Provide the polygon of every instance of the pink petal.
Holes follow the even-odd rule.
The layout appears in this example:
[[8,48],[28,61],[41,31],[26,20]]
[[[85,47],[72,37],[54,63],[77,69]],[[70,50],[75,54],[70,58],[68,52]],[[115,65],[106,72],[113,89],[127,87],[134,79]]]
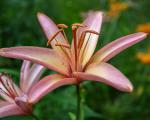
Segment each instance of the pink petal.
[[[56,25],[49,17],[42,13],[38,13],[37,16],[40,24],[48,40],[56,33],[59,31],[58,27]],[[58,52],[58,54],[67,60],[69,58],[64,53],[62,49],[63,48],[58,47],[60,46],[55,46],[56,42],[56,40],[57,38],[57,41],[62,42],[60,43],[68,44],[68,41],[64,39],[64,37],[62,33],[59,33],[56,38],[55,40],[52,41],[51,44],[54,49]],[[69,52],[69,50],[64,48],[66,52],[70,55]]]
[[7,117],[7,116],[20,115],[25,115],[25,113],[15,104],[7,103],[9,104],[4,104],[4,105],[0,107],[0,118]]
[[[80,56],[82,59],[82,65],[84,66],[89,60],[93,54],[97,44],[98,38],[99,36],[97,35],[88,33],[85,38],[80,52],[81,52],[80,55]],[[82,32],[88,29],[89,30],[93,30],[99,33],[100,33],[100,31],[102,23],[103,13],[101,12],[93,12],[93,14],[89,15],[85,21],[82,23],[88,27],[82,28],[81,27],[78,31],[78,36],[80,36]],[[87,42],[87,46],[86,44]]]
[[30,68],[31,62],[29,61],[24,60],[21,68],[20,81],[20,86],[22,89],[26,81]]
[[132,84],[130,82],[121,72],[111,65],[107,63],[102,63],[104,62],[97,64],[92,64],[86,69],[85,73],[79,72],[75,72],[74,74],[75,76],[80,78],[84,80],[91,80],[101,82],[105,84],[109,85],[121,91],[127,92],[131,92],[133,88],[132,89]]
[[[4,95],[1,91],[0,93],[0,97],[7,101],[11,103],[14,103],[14,100],[10,97],[5,94]],[[0,86],[1,88],[1,84]]]
[[25,93],[27,93],[33,85],[37,83],[41,76],[41,75],[43,72],[45,68],[42,66],[38,64],[33,64],[31,68],[30,70],[29,68],[29,72],[23,85],[23,88],[22,88]]
[[112,42],[105,46],[97,52],[94,55],[91,59],[91,61],[96,62],[104,61],[105,62],[107,61],[122,51],[127,48],[145,39],[147,35],[146,33],[138,32],[140,33],[136,33],[122,37]]
[[2,81],[4,82],[0,82],[0,97],[7,101],[11,103],[14,103],[14,99],[7,95],[8,94],[8,90],[11,90],[9,89],[14,90],[15,88],[15,93],[16,91],[19,96],[21,93],[21,91],[12,80],[10,77],[4,74],[0,76],[1,78],[0,77],[1,81]]
[[0,56],[2,56],[7,57],[20,59],[27,60],[40,64],[46,67],[48,67],[48,68],[61,73],[67,75],[69,75],[69,67],[67,63],[60,57],[59,56],[56,52],[50,49],[46,48],[35,47],[25,46],[21,46],[23,47],[18,47],[4,48],[0,49]]
[[33,87],[29,93],[29,102],[31,103],[35,103],[44,96],[48,93],[57,88],[63,85],[73,84],[77,81],[76,80],[75,78],[65,78],[65,77],[61,75],[56,74],[54,75],[50,75],[45,77],[41,80],[34,86]]
[[11,104],[9,102],[2,100],[0,100],[0,109],[1,107]]
[[[49,17],[42,13],[38,13],[37,16],[40,24],[48,40],[49,39],[53,36],[53,35],[59,31],[58,27],[56,25]],[[61,33],[55,38],[57,39],[61,42],[66,43],[66,40],[65,42],[63,35]],[[56,41],[54,41],[56,40],[52,41],[52,46],[55,47],[55,45]]]

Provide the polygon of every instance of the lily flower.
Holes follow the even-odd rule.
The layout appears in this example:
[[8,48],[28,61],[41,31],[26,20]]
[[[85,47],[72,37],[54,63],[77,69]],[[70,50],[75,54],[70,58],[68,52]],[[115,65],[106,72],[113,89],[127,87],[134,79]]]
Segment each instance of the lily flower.
[[[0,118],[8,116],[19,115],[27,115],[32,114],[32,110],[33,104],[37,103],[43,96],[57,87],[62,84],[61,82],[64,84],[68,84],[72,82],[72,80],[71,79],[67,79],[61,75],[57,75],[57,74],[47,76],[40,80],[39,80],[42,73],[45,68],[43,66],[36,64],[31,65],[31,62],[27,61],[24,61],[22,66],[20,78],[20,83],[19,87],[15,84],[10,76],[5,73],[0,73],[0,95],[2,99],[0,99]],[[58,81],[60,80],[61,78],[61,81]]]
[[[127,92],[131,92],[133,88],[129,80],[116,68],[108,63],[106,62],[125,49],[145,39],[147,35],[146,33],[140,32],[125,36],[118,39],[108,44],[99,50],[95,53],[94,53],[97,43],[102,23],[103,16],[102,12],[97,11],[89,15],[82,24],[80,23],[75,23],[71,25],[73,39],[71,45],[66,37],[65,30],[69,27],[64,24],[60,24],[56,25],[50,18],[42,13],[37,14],[39,22],[48,40],[47,45],[51,45],[52,48],[47,48],[28,46],[13,47],[9,48],[4,48],[0,49],[0,56],[19,59],[28,60],[40,64],[65,76],[66,79],[75,78],[74,84],[79,84],[85,80],[97,81],[106,84],[115,88],[121,91]],[[62,81],[62,85],[63,83],[65,81]]]

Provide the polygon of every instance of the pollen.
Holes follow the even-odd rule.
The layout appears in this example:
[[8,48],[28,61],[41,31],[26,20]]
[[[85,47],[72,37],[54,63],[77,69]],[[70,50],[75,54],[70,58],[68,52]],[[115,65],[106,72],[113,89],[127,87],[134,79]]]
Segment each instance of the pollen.
[[63,28],[68,28],[68,26],[64,24],[57,24],[57,27],[60,28],[65,29]]
[[88,27],[86,25],[79,23],[75,23],[73,24],[72,25],[72,26],[81,27]]

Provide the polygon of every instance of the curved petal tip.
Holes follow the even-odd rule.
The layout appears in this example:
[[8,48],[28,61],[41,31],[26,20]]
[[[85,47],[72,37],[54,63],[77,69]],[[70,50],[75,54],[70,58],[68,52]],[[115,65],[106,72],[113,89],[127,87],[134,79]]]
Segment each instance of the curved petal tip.
[[127,86],[127,92],[131,92],[130,93],[133,91],[133,87],[132,84],[131,84]]
[[37,12],[37,17],[44,16],[45,16],[45,14],[41,12]]

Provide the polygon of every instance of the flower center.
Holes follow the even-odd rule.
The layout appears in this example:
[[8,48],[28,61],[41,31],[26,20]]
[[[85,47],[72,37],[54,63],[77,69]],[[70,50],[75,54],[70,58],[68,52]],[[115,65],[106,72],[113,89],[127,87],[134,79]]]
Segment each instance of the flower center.
[[7,74],[5,73],[0,73],[0,94],[6,95],[7,96],[13,99],[16,99],[14,98],[19,95],[18,94],[17,92],[14,84],[11,77]]
[[[68,26],[64,24],[59,24],[57,25],[59,29],[60,30],[57,32],[48,40],[47,45],[48,47],[54,39],[56,41],[55,46],[59,46],[60,48],[68,58],[71,63],[75,64],[73,65],[75,67],[72,67],[72,64],[71,67],[73,72],[74,71],[80,71],[80,66],[79,68],[80,64],[79,59],[80,54],[83,54],[83,52],[81,53],[80,51],[82,47],[84,47],[83,49],[84,51],[87,46],[88,42],[91,36],[91,34],[94,34],[99,35],[99,33],[97,33],[97,32],[93,30],[89,30],[87,26],[83,24],[77,23],[75,23],[71,25],[72,30],[73,42],[72,44],[73,46],[70,45],[66,35],[64,29],[68,28]],[[60,34],[58,33],[62,33],[63,36],[65,41],[66,41],[65,43],[59,42],[59,41],[56,37]],[[86,42],[85,44],[84,41],[86,37],[87,33],[91,33],[90,34],[87,41]],[[84,28],[80,34],[80,36],[77,30],[79,29],[77,28]],[[70,56],[72,57],[69,57]]]

